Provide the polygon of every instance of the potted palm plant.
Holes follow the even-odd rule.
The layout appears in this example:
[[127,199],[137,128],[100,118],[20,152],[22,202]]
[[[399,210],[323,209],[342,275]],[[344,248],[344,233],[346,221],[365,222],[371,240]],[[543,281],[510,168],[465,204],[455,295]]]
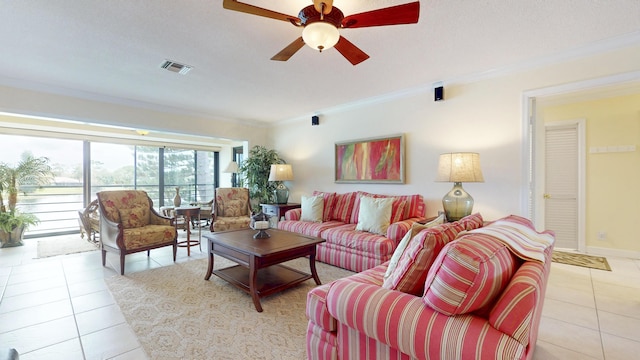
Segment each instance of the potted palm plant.
[[[4,163],[0,163],[0,247],[7,247],[24,245],[22,241],[24,232],[30,226],[36,225],[38,221],[37,217],[33,214],[20,212],[16,207],[19,192],[21,185],[42,185],[47,183],[52,177],[52,173],[48,158],[44,157],[40,157],[36,158],[31,155],[26,155],[17,165],[13,166]],[[5,194],[7,199],[7,204],[5,207]]]
[[273,192],[276,188],[276,184],[268,181],[270,170],[272,164],[282,164],[286,162],[278,155],[277,151],[257,145],[250,150],[248,158],[243,161],[238,170],[239,173],[243,178],[249,189],[251,201],[251,205],[254,212],[260,211],[260,203],[269,203],[273,202]]

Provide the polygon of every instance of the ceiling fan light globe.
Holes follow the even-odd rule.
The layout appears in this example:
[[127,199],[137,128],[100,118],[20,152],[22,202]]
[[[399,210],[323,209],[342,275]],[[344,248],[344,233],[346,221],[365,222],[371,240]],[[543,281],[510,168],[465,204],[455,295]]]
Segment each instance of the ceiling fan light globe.
[[329,23],[321,21],[317,21],[306,25],[302,33],[302,37],[306,45],[312,48],[320,51],[332,48],[338,41],[340,37],[338,29],[333,25]]

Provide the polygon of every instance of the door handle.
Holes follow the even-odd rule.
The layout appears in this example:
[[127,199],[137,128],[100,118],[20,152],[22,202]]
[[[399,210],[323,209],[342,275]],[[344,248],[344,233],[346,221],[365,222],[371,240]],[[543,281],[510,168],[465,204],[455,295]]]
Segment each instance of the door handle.
[[546,199],[550,199],[551,197],[551,195],[546,193],[544,195],[543,193],[543,198]]

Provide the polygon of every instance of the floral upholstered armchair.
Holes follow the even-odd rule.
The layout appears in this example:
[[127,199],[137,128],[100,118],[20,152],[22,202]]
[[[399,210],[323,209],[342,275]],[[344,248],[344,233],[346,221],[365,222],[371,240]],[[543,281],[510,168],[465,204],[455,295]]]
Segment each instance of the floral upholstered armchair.
[[241,229],[249,228],[251,217],[251,210],[249,192],[248,188],[235,187],[233,188],[217,188],[212,211],[212,221],[210,228],[211,232]]
[[100,210],[100,239],[102,255],[102,265],[106,266],[106,251],[118,253],[120,257],[120,274],[124,275],[125,255],[146,250],[149,256],[149,250],[166,246],[173,246],[173,259],[175,263],[177,248],[177,232],[170,218],[159,215],[153,207],[153,202],[145,191],[133,190],[120,190],[116,191],[103,191],[97,193]]

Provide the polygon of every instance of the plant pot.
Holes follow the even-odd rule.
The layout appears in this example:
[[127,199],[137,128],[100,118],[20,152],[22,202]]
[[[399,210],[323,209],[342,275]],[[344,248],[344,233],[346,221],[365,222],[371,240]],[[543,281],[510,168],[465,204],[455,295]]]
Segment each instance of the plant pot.
[[10,232],[7,232],[3,230],[0,230],[0,248],[20,246],[24,245],[23,241],[23,237],[25,229],[25,226],[19,226],[15,228]]

